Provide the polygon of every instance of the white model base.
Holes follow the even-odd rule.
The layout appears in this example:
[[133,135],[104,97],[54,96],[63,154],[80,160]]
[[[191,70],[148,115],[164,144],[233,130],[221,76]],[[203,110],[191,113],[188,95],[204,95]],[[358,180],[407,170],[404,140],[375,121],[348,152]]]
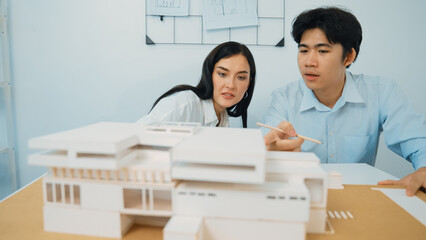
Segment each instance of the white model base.
[[203,240],[203,221],[202,217],[177,216],[176,216],[171,218],[163,230],[163,234],[164,240]]
[[44,207],[44,230],[46,231],[73,234],[87,235],[91,236],[115,238],[121,238],[127,231],[133,223],[132,217],[120,214],[119,212],[90,210],[86,210],[77,208],[70,208],[46,205]]
[[273,221],[255,221],[234,219],[212,218],[204,218],[204,236],[203,240],[232,240],[236,239],[253,240],[265,239],[272,240],[305,240],[305,222]]
[[207,217],[203,219],[200,217],[173,216],[163,231],[164,240],[233,240],[237,239],[252,240],[264,239],[273,240],[305,240],[305,222],[277,221],[265,221],[219,218],[215,218]]
[[310,211],[310,215],[309,220],[307,224],[307,233],[317,233],[315,234],[322,233],[326,233],[326,223],[327,217],[326,208],[312,208],[311,206]]

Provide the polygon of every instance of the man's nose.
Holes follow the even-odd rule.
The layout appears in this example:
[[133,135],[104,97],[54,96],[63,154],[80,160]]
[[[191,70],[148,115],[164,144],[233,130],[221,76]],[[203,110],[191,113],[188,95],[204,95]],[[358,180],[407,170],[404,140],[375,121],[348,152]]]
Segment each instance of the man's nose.
[[314,51],[310,51],[312,52],[309,52],[307,56],[306,55],[305,66],[309,67],[313,67],[317,66],[317,59],[318,61],[317,56],[317,55]]

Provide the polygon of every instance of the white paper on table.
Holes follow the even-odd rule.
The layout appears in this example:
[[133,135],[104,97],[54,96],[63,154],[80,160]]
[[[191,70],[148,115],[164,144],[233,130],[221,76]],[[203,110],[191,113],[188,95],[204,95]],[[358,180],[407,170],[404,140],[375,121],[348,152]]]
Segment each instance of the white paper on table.
[[257,6],[257,0],[203,0],[203,25],[206,30],[235,27],[253,26],[258,25]]
[[392,200],[424,225],[426,226],[426,203],[422,201],[422,200],[415,196],[411,197],[406,196],[406,190],[404,189],[379,188],[378,188],[371,188],[374,190],[379,190]]

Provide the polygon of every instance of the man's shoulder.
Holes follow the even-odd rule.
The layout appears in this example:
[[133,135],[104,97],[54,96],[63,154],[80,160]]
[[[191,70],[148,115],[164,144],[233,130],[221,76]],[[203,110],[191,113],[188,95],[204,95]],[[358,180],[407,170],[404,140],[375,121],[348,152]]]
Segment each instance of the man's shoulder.
[[396,85],[396,81],[393,79],[381,76],[376,75],[356,74],[351,74],[355,84],[358,86],[371,87],[376,88],[380,88],[386,86],[392,86]]
[[303,88],[301,80],[296,80],[298,81],[295,81],[288,83],[282,87],[276,89],[271,93],[275,96],[286,96],[295,94],[299,92],[303,91]]

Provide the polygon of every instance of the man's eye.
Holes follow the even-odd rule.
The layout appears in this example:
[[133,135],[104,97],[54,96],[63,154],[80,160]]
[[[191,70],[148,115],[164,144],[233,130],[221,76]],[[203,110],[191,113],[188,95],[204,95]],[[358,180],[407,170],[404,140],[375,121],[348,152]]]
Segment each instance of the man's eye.
[[320,53],[328,53],[330,51],[326,50],[319,50]]
[[299,52],[302,53],[306,53],[308,51],[305,49],[300,49]]

